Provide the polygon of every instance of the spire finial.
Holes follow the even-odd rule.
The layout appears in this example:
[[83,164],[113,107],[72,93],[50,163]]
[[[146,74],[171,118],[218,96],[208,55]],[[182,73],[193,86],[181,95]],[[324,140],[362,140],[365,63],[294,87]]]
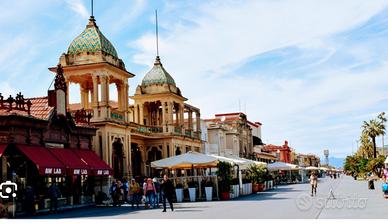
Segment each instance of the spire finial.
[[93,13],[93,9],[94,3],[93,5],[93,0],[91,0],[91,17],[94,17]]
[[155,30],[156,28],[156,49],[157,57],[159,57],[159,50],[158,35],[158,23],[157,10],[155,10],[155,15],[156,25]]

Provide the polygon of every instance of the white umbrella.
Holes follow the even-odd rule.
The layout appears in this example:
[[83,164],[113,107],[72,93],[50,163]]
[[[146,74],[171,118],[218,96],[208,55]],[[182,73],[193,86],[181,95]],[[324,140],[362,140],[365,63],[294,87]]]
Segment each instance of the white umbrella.
[[267,165],[268,170],[272,171],[279,170],[294,170],[299,169],[297,165],[281,162],[277,162],[273,163]]
[[204,167],[214,167],[217,165],[218,161],[217,159],[211,156],[196,152],[189,151],[187,153],[176,156],[170,157],[152,162],[151,163],[151,167],[158,168],[179,169],[186,169]]
[[388,156],[387,156],[384,162],[386,164],[388,164]]
[[328,171],[330,169],[326,167],[320,167],[319,169],[324,171]]
[[318,167],[310,166],[305,168],[307,170],[319,170],[319,168]]

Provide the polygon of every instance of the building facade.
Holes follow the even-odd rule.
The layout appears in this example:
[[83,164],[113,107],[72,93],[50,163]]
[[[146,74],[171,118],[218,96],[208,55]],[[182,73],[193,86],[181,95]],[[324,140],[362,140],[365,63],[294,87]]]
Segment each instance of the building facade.
[[[94,151],[113,168],[114,177],[120,179],[138,176],[150,175],[154,172],[149,168],[152,161],[175,155],[192,150],[201,151],[200,113],[199,109],[186,103],[187,98],[183,97],[173,78],[164,68],[158,55],[152,68],[145,76],[141,83],[136,89],[135,95],[130,97],[134,100],[134,105],[129,105],[129,88],[128,79],[134,77],[132,73],[126,70],[124,62],[120,59],[113,45],[101,32],[93,16],[91,16],[85,30],[71,42],[66,53],[61,55],[59,62],[63,67],[66,83],[78,84],[80,88],[80,103],[69,105],[67,109],[73,113],[80,110],[91,114],[91,124],[97,128],[97,133],[93,141]],[[111,100],[110,86],[114,86],[117,93],[117,99]],[[188,122],[185,123],[185,115]],[[69,92],[66,97],[69,99]]]
[[265,145],[264,147],[264,151],[266,152],[275,153],[278,161],[288,163],[292,163],[291,156],[292,150],[289,146],[287,141],[286,140],[282,146],[271,145],[273,144]]
[[255,158],[253,147],[253,138],[252,131],[254,127],[256,137],[260,136],[261,139],[261,133],[260,126],[258,124],[248,121],[247,116],[243,113],[239,112],[235,113],[216,114],[215,118],[209,119],[204,120],[206,124],[207,128],[208,136],[209,154],[214,154],[224,156],[234,156],[251,159]]

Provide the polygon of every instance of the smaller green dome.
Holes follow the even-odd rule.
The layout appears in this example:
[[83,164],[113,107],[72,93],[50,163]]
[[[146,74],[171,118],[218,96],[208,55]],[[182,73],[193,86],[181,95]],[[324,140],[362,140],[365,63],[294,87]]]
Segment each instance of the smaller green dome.
[[175,82],[171,75],[165,70],[160,61],[160,60],[159,56],[157,56],[153,67],[145,76],[142,81],[142,86],[146,86],[158,84],[169,84],[175,86],[176,86]]
[[71,55],[75,55],[80,53],[84,53],[88,52],[93,53],[101,51],[114,57],[118,58],[117,52],[114,47],[111,43],[100,31],[96,24],[93,16],[91,16],[88,24],[83,32],[73,40],[68,49],[67,53]]

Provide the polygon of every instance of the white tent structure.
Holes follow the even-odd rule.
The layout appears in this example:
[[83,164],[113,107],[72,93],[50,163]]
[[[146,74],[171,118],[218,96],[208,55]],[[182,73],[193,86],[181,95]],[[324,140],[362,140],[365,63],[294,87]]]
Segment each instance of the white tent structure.
[[200,153],[191,151],[187,152],[187,153],[176,156],[170,157],[152,162],[151,163],[151,167],[156,168],[178,169],[204,168],[209,167],[213,167],[217,166],[218,161],[215,157]]
[[267,167],[269,171],[286,170],[296,170],[301,169],[298,166],[293,164],[281,162],[277,162],[269,164],[268,163]]
[[308,171],[315,170],[319,170],[319,168],[318,167],[310,166],[308,167],[306,167],[305,170],[310,170]]
[[388,164],[388,156],[387,156],[384,162],[384,164]]
[[329,171],[330,169],[326,167],[321,167],[318,169],[325,171]]

